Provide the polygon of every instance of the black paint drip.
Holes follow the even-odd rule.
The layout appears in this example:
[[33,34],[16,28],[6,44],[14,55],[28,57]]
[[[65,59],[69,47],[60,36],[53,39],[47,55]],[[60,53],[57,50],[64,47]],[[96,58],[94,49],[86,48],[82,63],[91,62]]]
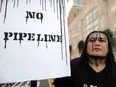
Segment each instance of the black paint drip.
[[1,0],[0,8],[0,12],[1,12],[3,0]]

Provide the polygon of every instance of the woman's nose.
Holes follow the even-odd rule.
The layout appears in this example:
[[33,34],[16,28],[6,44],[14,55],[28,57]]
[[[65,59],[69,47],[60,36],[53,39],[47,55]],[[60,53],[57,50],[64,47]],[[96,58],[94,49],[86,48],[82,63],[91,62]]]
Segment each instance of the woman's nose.
[[100,44],[99,40],[96,40],[94,43],[95,46],[99,46]]

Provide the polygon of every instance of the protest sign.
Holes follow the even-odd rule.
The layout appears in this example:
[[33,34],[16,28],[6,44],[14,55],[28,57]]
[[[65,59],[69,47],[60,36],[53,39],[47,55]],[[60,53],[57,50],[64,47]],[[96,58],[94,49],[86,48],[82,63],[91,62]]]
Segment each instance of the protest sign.
[[70,65],[69,54],[68,33],[67,24],[66,11],[66,7],[65,0],[1,0],[0,5],[0,83],[15,82],[30,80],[39,80],[43,79],[61,77],[66,76],[70,76]]

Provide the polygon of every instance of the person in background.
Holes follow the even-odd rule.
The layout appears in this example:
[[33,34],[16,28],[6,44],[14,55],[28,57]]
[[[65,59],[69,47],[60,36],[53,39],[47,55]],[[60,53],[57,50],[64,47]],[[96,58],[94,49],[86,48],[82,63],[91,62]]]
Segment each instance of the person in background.
[[114,58],[113,52],[112,51],[112,47],[108,36],[105,32],[101,31],[92,31],[87,37],[85,41],[85,43],[83,51],[80,57],[81,58],[76,58],[72,60],[71,61],[71,76],[68,77],[56,78],[53,83],[55,87],[116,87],[116,64]]
[[82,39],[80,42],[79,40],[78,46],[79,54],[81,54],[83,50],[84,46],[84,41]]

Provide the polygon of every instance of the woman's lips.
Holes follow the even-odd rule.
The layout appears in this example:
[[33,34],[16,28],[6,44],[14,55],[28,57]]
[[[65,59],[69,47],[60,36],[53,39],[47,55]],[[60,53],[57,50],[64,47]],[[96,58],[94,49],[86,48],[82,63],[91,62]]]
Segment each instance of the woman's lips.
[[102,49],[99,48],[95,48],[92,50],[98,51]]

